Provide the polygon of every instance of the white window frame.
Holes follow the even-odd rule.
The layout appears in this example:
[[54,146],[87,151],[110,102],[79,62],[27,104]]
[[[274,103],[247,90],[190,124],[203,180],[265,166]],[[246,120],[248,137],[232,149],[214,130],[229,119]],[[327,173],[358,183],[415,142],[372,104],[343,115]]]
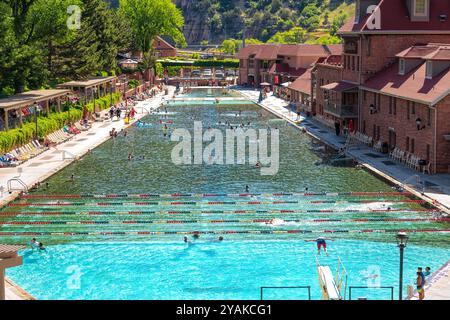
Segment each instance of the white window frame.
[[427,60],[429,61],[426,61],[426,79],[432,79],[433,75],[433,64],[431,60]]
[[406,62],[404,58],[400,58],[399,61],[399,73],[400,75],[404,75],[405,74],[406,66]]
[[[427,8],[428,0],[414,0],[414,9],[413,7],[414,16],[421,17],[427,16]],[[417,2],[419,1],[423,1],[424,11],[422,12],[417,12]]]

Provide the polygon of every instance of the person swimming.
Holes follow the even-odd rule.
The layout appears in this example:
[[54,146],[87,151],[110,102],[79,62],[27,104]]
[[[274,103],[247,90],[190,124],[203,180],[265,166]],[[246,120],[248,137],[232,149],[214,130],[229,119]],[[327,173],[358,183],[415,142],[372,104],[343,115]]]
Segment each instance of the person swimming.
[[246,193],[249,193],[249,187],[247,184],[245,188]]
[[35,239],[37,238],[32,238],[32,240],[30,242],[31,249],[34,249],[39,247],[39,242]]
[[304,241],[307,242],[315,242],[317,243],[318,255],[320,255],[321,250],[322,246],[327,256],[329,255],[327,249],[326,244],[326,240],[334,241],[333,239],[321,237],[319,237],[315,239],[308,239]]

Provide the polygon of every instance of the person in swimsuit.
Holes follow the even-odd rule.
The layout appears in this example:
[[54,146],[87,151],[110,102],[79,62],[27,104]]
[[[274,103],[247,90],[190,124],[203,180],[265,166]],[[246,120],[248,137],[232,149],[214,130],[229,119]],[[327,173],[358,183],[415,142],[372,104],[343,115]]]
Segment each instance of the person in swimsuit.
[[313,239],[305,240],[305,242],[315,242],[317,243],[318,255],[320,255],[321,250],[322,246],[327,256],[329,255],[327,250],[326,241],[327,240],[334,241],[333,239],[321,237],[316,238],[318,239]]
[[416,281],[417,285],[417,291],[419,295],[419,300],[423,300],[425,296],[424,288],[423,273],[419,272],[417,272],[417,277]]

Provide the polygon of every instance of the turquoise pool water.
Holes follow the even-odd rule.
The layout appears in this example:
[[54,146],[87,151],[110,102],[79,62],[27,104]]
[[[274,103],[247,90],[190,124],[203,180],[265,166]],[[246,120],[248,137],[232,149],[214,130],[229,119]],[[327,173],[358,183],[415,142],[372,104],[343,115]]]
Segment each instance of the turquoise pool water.
[[[402,229],[410,231],[410,242],[406,251],[405,283],[411,283],[417,266],[430,266],[434,270],[450,259],[450,238],[447,233],[433,231],[450,229],[450,223],[434,220],[436,214],[406,194],[393,194],[392,187],[365,171],[352,167],[334,167],[329,162],[335,153],[256,105],[239,101],[240,105],[187,104],[167,107],[167,114],[163,111],[147,116],[144,121],[151,123],[151,127],[130,129],[128,134],[107,142],[79,161],[69,166],[48,180],[49,185],[29,194],[40,198],[21,199],[0,211],[0,242],[26,244],[34,236],[48,246],[48,253],[25,252],[24,266],[7,270],[7,276],[40,299],[258,299],[260,286],[311,286],[314,300],[320,298],[314,259],[316,245],[302,241],[324,235],[335,240],[329,243],[331,257],[321,257],[334,270],[338,255],[346,266],[349,276],[349,285],[357,286],[366,283],[361,272],[371,266],[380,266],[381,285],[396,286],[398,274],[398,249],[395,245],[395,233]],[[280,132],[280,171],[274,176],[261,176],[259,170],[250,165],[173,165],[170,155],[175,143],[163,136],[160,120],[173,120],[170,129],[185,128],[192,131],[194,121],[201,121],[205,129],[209,127],[223,129],[226,121],[236,125],[250,122],[250,128],[278,128]],[[268,290],[266,298],[305,299],[305,291]],[[81,270],[81,288],[71,290],[66,284],[75,270]],[[358,291],[353,294],[370,298],[389,298],[388,291],[373,290],[369,293]],[[190,236],[195,230],[201,233],[200,241],[188,248],[182,241],[184,235]],[[102,194],[154,194],[141,197],[94,198]],[[243,197],[234,195],[245,192],[246,184],[255,195]],[[126,160],[129,152],[146,159],[131,161]],[[225,242],[215,243],[208,241],[223,235]],[[63,199],[54,196],[60,194],[80,197]],[[204,91],[199,91],[189,97],[209,95]],[[353,194],[349,192],[373,192],[381,194]],[[210,196],[211,193],[229,194],[225,196]],[[322,196],[321,192],[340,192]],[[306,189],[315,195],[303,195]],[[186,195],[173,197],[173,192]],[[284,192],[299,194],[279,195]]]
[[[247,241],[239,240],[216,243],[209,242],[206,237],[192,245],[170,242],[143,243],[127,242],[66,244],[48,247],[48,253],[24,251],[24,266],[8,270],[8,275],[32,294],[41,299],[259,299],[261,286],[311,286],[312,299],[321,299],[321,294],[317,278],[315,259],[315,245],[298,240],[294,237],[288,241]],[[394,286],[394,296],[398,296],[398,250],[394,244],[345,240],[329,244],[331,257],[320,257],[321,263],[335,269],[337,265],[336,255],[339,254],[345,265],[348,273],[348,286],[361,286],[371,285]],[[416,267],[425,263],[435,270],[441,265],[440,255],[448,255],[448,250],[414,246],[408,246],[405,252],[405,285],[412,284]],[[264,299],[308,299],[307,291],[303,289],[272,289],[264,291]],[[371,299],[390,299],[390,291],[383,289],[358,290],[353,289],[352,299],[364,296]],[[363,279],[374,274],[380,275],[374,280]]]

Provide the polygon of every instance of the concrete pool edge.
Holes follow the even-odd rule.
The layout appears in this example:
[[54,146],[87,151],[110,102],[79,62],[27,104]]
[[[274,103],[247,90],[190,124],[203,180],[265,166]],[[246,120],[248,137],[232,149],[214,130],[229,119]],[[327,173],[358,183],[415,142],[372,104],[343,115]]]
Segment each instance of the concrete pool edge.
[[6,300],[38,300],[6,276],[5,280],[6,298]]

